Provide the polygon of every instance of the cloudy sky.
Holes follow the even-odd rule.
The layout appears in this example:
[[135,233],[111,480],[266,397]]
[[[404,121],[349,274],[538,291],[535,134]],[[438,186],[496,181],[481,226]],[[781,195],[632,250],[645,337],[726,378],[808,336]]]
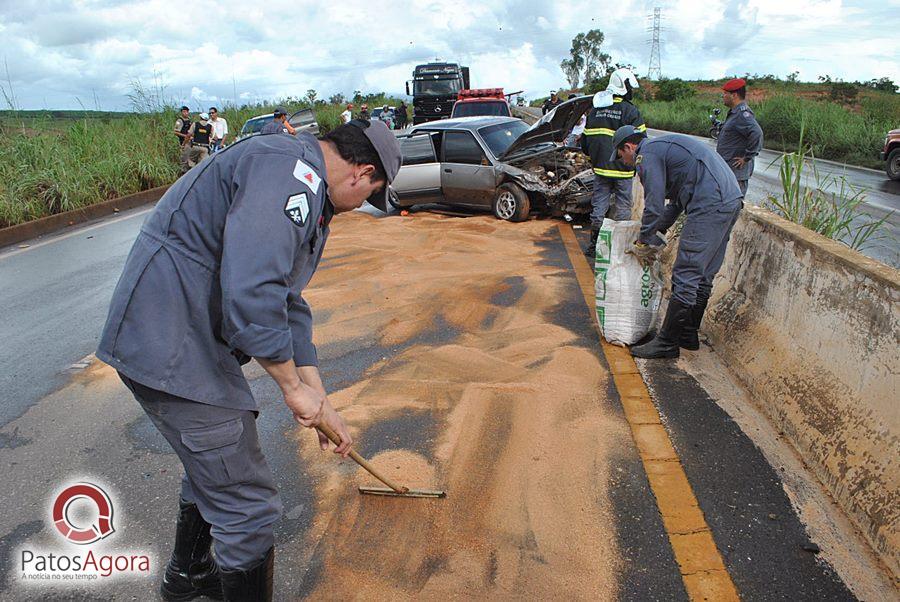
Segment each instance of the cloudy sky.
[[647,16],[655,5],[663,8],[662,72],[669,77],[712,78],[748,72],[783,76],[797,70],[804,81],[826,74],[847,80],[864,80],[886,76],[900,83],[900,0],[619,0],[612,2],[571,0],[564,3],[528,0],[411,0],[391,2],[345,0],[248,2],[244,0],[0,0],[0,104],[12,96],[20,109],[77,108],[127,110],[135,81],[147,88],[164,85],[166,98],[195,108],[301,95],[315,88],[320,97],[357,90],[401,93],[414,65],[438,57],[470,65],[473,87],[500,86],[536,97],[566,81],[557,65],[567,55],[573,35],[596,27],[606,33],[606,50],[615,60],[637,65],[639,77],[646,75],[650,50]]

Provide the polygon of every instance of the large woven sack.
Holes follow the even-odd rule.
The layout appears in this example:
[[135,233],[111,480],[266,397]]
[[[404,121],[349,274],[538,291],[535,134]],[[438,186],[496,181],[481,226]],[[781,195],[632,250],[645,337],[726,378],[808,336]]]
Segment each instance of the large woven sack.
[[654,326],[659,308],[662,283],[658,262],[648,268],[643,267],[635,256],[625,252],[638,237],[641,223],[637,221],[615,221],[605,218],[598,236],[595,257],[595,292],[597,316],[605,339],[612,344],[632,345],[647,335]]

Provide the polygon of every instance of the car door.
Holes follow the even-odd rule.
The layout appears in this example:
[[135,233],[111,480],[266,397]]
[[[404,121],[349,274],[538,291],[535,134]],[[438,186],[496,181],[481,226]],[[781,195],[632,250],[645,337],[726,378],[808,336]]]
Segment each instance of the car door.
[[446,203],[480,207],[490,207],[493,200],[495,189],[495,172],[483,149],[471,132],[459,130],[446,130],[443,135],[442,146],[441,185]]
[[289,123],[299,132],[307,132],[314,135],[319,135],[319,127],[314,112],[310,109],[301,109],[289,117]]
[[409,135],[398,137],[403,161],[400,169],[391,186],[397,198],[398,205],[407,207],[417,204],[444,202],[444,197],[441,188],[441,166],[438,161],[433,138],[434,132],[420,132]]

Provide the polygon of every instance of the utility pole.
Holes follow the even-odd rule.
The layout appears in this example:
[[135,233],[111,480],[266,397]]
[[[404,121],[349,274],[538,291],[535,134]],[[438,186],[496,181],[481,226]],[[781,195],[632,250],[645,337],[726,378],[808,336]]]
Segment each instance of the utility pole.
[[648,14],[648,18],[652,18],[652,27],[647,30],[653,35],[650,41],[651,49],[647,78],[653,80],[659,80],[661,76],[660,35],[662,30],[661,23],[661,7],[654,7],[652,16]]

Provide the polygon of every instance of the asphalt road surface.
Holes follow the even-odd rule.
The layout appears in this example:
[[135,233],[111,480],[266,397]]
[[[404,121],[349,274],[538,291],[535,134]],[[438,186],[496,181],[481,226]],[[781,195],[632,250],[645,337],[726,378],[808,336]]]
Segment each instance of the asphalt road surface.
[[[312,434],[296,426],[269,377],[253,362],[245,370],[261,409],[257,427],[282,497],[285,513],[277,525],[276,600],[361,597],[406,599],[471,598],[614,600],[687,600],[686,585],[707,578],[676,559],[671,541],[690,542],[697,534],[667,532],[621,401],[574,268],[585,259],[567,243],[559,222],[540,219],[514,225],[481,215],[465,217],[417,213],[407,218],[358,212],[336,217],[323,263],[306,296],[313,308],[322,371],[332,401],[350,423],[360,451],[391,476],[411,486],[446,489],[446,500],[360,497],[355,486],[373,482],[353,464],[318,450]],[[181,469],[175,456],[110,368],[92,358],[111,292],[146,209],[0,253],[0,337],[5,343],[0,370],[0,454],[6,502],[0,510],[1,599],[150,599],[171,546]],[[668,360],[644,368],[659,410],[730,579],[743,599],[856,600],[832,566],[816,555],[810,537],[786,495],[780,473],[692,378]],[[19,566],[25,550],[58,550],[62,545],[50,518],[50,501],[63,486],[83,480],[103,485],[114,500],[116,533],[96,544],[98,553],[147,553],[152,559],[151,573],[87,583],[22,583]]]

